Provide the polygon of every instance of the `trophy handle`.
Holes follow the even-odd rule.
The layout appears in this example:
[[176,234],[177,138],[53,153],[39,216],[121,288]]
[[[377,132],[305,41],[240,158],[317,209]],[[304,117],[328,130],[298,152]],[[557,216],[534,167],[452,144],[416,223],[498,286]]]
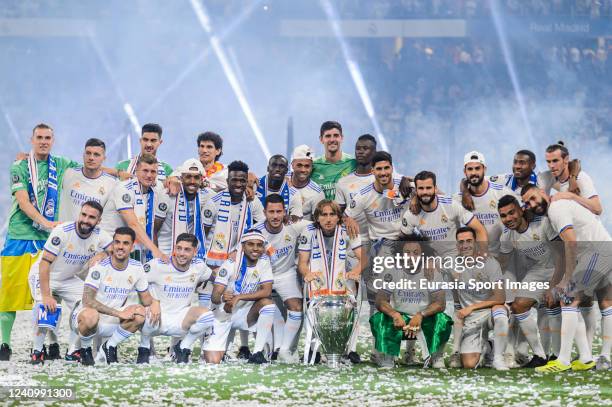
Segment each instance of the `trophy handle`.
[[361,299],[363,286],[362,281],[364,279],[360,279],[357,289],[357,293],[355,298],[357,303],[355,310],[355,314],[351,331],[351,334],[347,343],[345,347],[344,354],[348,354],[349,347],[353,341],[353,336],[359,324],[359,319],[363,302]]

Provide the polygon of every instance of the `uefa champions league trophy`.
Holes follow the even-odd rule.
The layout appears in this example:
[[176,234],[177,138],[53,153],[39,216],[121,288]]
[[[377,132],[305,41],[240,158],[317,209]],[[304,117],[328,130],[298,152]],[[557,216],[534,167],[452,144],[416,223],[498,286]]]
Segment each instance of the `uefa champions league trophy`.
[[328,296],[321,296],[314,299],[311,308],[312,323],[314,327],[314,331],[321,344],[323,352],[326,356],[328,366],[334,368],[338,367],[341,358],[346,352],[348,343],[352,334],[355,321],[356,299],[350,295],[330,295]]

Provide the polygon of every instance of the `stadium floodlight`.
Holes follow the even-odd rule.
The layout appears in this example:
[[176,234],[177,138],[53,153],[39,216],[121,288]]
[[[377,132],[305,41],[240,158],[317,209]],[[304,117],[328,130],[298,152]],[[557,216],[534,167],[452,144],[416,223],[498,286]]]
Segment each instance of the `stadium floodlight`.
[[268,160],[271,155],[269,148],[256,120],[250,105],[235,73],[229,62],[224,49],[221,44],[220,38],[213,32],[209,17],[204,7],[199,0],[190,0],[191,5],[197,17],[200,24],[204,30],[209,36],[210,44],[237,99],[241,108],[262,151]]
[[[128,117],[131,125],[135,133],[139,134],[142,128],[136,116],[133,108],[130,103],[125,103],[123,106],[124,110]],[[127,140],[127,151],[128,157],[132,157],[132,150],[130,133],[128,131]]]
[[[146,116],[154,109],[163,103],[167,96],[181,85],[185,80],[198,66],[202,62],[206,59],[212,50],[210,46],[207,46],[198,56],[185,67],[182,72],[177,75],[171,84],[166,87],[148,107],[142,111],[144,116]],[[257,0],[244,7],[238,16],[217,35],[222,40],[231,34],[252,12],[263,0]]]
[[492,18],[505,62],[511,81],[516,98],[523,123],[530,143],[535,147],[532,130],[527,113],[526,107],[518,75],[515,66],[512,53],[508,41],[503,20],[499,11],[499,7],[498,0],[489,0]]
[[321,5],[331,26],[333,33],[340,45],[344,59],[354,84],[367,114],[371,122],[377,137],[383,150],[388,151],[388,146],[386,140],[378,122],[372,102],[360,69],[353,56],[349,46],[342,33],[339,18],[330,0],[321,0]]

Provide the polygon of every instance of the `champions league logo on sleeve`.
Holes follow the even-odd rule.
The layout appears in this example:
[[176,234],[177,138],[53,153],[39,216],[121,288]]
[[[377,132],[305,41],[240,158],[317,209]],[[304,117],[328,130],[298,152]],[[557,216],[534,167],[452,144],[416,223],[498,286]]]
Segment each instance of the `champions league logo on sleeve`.
[[100,279],[100,275],[99,271],[95,270],[93,270],[91,274],[91,278],[95,280],[99,280]]
[[227,270],[223,268],[221,269],[220,269],[219,273],[219,277],[223,277],[227,276]]
[[158,206],[159,210],[162,211],[166,211],[167,207],[167,204],[165,203],[160,203]]
[[127,193],[122,196],[122,200],[125,204],[126,203],[130,202],[131,198],[129,194],[128,195]]
[[212,211],[210,209],[206,209],[203,213],[204,217],[209,218],[213,217],[212,216]]
[[61,239],[57,236],[56,236],[51,239],[51,243],[55,246],[57,246],[61,243]]

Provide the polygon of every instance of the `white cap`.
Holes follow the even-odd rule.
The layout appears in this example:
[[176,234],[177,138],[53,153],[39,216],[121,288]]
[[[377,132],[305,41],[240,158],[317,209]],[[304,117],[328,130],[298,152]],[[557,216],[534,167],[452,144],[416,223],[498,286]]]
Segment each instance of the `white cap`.
[[313,154],[311,148],[307,145],[299,145],[294,149],[292,157],[292,160],[307,159],[313,160]]
[[244,243],[251,240],[258,240],[264,242],[265,242],[265,238],[262,233],[262,232],[256,229],[251,229],[244,233],[241,238],[241,243]]
[[180,172],[181,174],[190,173],[197,173],[201,175],[205,175],[205,170],[203,166],[199,160],[197,159],[193,159],[193,158],[185,161],[180,168]]
[[477,151],[472,151],[467,153],[464,157],[464,166],[468,164],[473,162],[483,164],[481,165],[486,166],[486,163],[485,158],[483,154]]

